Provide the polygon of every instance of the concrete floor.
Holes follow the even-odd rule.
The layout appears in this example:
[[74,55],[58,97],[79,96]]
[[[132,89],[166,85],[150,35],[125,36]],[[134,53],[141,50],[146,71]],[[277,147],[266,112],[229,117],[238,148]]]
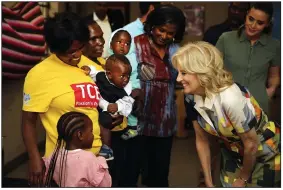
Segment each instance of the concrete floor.
[[[186,138],[175,138],[173,144],[170,170],[169,179],[170,187],[197,187],[198,183],[198,176],[200,169],[200,165],[196,151],[195,146],[195,142],[194,131],[189,131],[189,136]],[[27,179],[28,164],[26,162],[4,177]]]

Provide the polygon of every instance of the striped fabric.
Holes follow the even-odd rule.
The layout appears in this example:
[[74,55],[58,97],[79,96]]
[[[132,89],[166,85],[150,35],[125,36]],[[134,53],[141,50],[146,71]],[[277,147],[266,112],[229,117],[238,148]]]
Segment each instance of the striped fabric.
[[43,30],[44,18],[41,12],[40,7],[37,2],[20,2],[15,4],[12,8],[7,8],[2,3],[2,76],[5,78],[14,79],[23,78],[32,67],[36,64],[41,61],[45,53],[46,48],[43,34]]

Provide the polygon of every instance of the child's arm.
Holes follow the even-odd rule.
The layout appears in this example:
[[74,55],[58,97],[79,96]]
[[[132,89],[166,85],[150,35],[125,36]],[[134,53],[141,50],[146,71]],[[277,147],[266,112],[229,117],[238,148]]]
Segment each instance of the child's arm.
[[109,104],[110,103],[101,97],[99,100],[99,106],[103,111],[107,111],[107,109]]
[[85,74],[89,73],[87,74],[92,78],[95,83],[96,79],[96,75],[100,72],[103,72],[98,70],[94,67],[95,66],[89,65],[87,66],[82,66],[81,69],[82,69],[87,73]]
[[[111,187],[112,183],[112,180],[108,170],[108,166],[106,162],[105,158],[101,157],[97,157],[89,161],[91,162],[90,167],[88,167],[88,179],[90,183],[93,187]],[[94,154],[93,156],[95,157]]]
[[127,85],[124,88],[125,92],[129,95],[128,96],[124,96],[123,98],[116,101],[116,103],[118,106],[118,112],[119,114],[127,117],[131,112],[132,110],[132,106],[135,100],[131,97],[132,87],[132,85],[130,81],[129,81]]
[[124,96],[123,98],[116,101],[116,102],[118,106],[118,113],[121,115],[128,117],[129,114],[131,113],[134,101],[136,101],[130,96]]
[[124,88],[124,89],[129,96],[131,95],[132,91],[132,84],[130,80],[128,83]]
[[113,114],[117,112],[118,110],[118,104],[116,103],[110,103],[101,97],[99,101],[99,107],[104,111],[106,111]]

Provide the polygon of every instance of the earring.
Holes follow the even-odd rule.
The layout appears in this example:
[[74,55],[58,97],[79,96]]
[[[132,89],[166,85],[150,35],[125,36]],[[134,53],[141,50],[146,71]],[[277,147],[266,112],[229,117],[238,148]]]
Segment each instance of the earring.
[[174,43],[175,39],[174,37],[172,40],[173,44]]
[[151,36],[153,33],[153,29],[154,27],[152,25],[151,29],[150,33],[151,31]]

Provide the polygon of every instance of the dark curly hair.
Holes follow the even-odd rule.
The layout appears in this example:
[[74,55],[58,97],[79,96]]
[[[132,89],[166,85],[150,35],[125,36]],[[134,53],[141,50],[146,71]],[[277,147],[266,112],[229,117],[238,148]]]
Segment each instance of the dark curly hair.
[[76,40],[85,43],[89,40],[89,30],[87,26],[83,20],[77,14],[70,12],[62,12],[64,13],[60,13],[56,14],[53,18],[48,18],[45,23],[44,26],[44,34],[46,42],[49,47],[51,52],[56,53],[64,53],[71,47],[72,43]]
[[147,35],[151,35],[151,31],[154,26],[159,26],[167,24],[173,24],[177,26],[177,31],[175,37],[175,42],[177,42],[178,43],[182,41],[185,29],[185,25],[186,19],[182,11],[178,8],[172,5],[168,4],[169,5],[162,5],[155,8],[148,16],[144,26],[144,30]]

